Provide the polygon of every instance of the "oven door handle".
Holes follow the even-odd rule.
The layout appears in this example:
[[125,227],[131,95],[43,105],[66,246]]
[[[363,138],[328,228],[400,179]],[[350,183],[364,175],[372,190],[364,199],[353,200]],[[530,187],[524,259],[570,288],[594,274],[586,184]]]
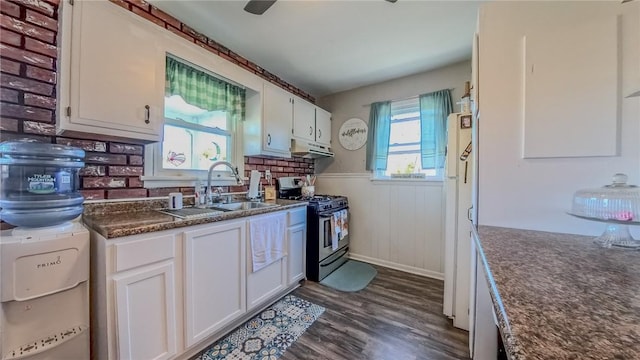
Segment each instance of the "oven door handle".
[[332,217],[333,214],[342,210],[349,210],[349,207],[345,207],[345,208],[335,210],[327,213],[322,213],[317,215],[321,218],[328,218]]
[[329,266],[339,260],[345,255],[348,253],[349,247],[345,247],[342,251],[342,254],[330,262],[326,264],[320,264],[321,267],[325,267]]

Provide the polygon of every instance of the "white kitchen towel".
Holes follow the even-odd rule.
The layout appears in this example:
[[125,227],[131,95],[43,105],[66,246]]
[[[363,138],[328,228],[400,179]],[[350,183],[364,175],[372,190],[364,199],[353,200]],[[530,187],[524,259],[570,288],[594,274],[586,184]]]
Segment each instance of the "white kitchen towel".
[[252,257],[252,267],[254,272],[259,270],[287,255],[285,246],[286,226],[286,214],[273,214],[250,220],[250,227],[249,232]]
[[341,216],[339,212],[334,212],[331,217],[331,222],[332,250],[337,251],[340,238],[341,224]]
[[348,234],[348,211],[349,210],[345,209],[340,211],[341,219],[341,225],[340,240],[344,239]]

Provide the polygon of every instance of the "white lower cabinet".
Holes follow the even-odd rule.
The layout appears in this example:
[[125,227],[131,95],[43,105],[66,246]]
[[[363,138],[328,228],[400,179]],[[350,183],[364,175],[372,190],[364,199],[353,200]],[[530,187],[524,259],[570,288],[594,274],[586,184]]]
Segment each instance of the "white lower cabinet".
[[301,208],[290,211],[288,215],[287,240],[288,253],[287,266],[287,285],[291,285],[301,280],[305,279],[306,275],[306,208]]
[[[256,229],[258,233],[254,234],[249,230],[246,255],[247,257],[247,304],[249,310],[254,309],[286,288],[286,263],[287,257],[285,223],[284,223],[287,213],[277,212],[252,217],[247,223],[247,227]],[[266,243],[279,242],[283,249],[285,255],[281,258],[264,267],[254,272],[253,267],[253,235],[260,236],[266,233],[270,233],[272,238],[265,239]],[[281,229],[278,225],[282,225]],[[266,249],[268,253],[270,249]],[[277,236],[281,237],[276,239]]]
[[108,239],[91,230],[92,358],[103,359],[171,359],[191,356],[212,343],[227,330],[241,323],[260,309],[293,289],[296,281],[305,277],[304,254],[306,234],[306,206],[279,213],[287,215],[286,239],[283,239],[288,255],[253,274],[248,232],[249,217],[158,232]]
[[153,359],[158,360],[171,358],[176,354],[175,279],[174,262],[170,261],[133,270],[114,277],[116,317],[117,327],[118,359]]
[[[473,315],[474,319],[474,324],[470,333],[470,340],[473,344],[472,358],[475,360],[495,360],[498,355],[498,331],[495,319],[493,304],[488,283],[485,276],[485,271],[480,252],[473,245],[472,250],[475,257],[475,303]],[[473,237],[478,237],[474,231]]]
[[187,347],[195,344],[199,341],[208,337],[246,312],[245,282],[246,276],[246,221],[241,220],[184,232],[184,257],[185,261],[184,284],[185,330],[185,342]]
[[249,260],[247,268],[247,300],[248,310],[255,308],[284,289],[286,286],[286,278],[285,263],[286,257],[280,259],[256,272],[252,272],[251,260],[251,255],[249,251],[248,258]]

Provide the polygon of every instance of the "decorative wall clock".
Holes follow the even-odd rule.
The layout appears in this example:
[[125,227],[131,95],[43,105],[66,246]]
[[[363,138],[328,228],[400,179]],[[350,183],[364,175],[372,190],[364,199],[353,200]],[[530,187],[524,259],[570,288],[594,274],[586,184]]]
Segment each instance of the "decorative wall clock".
[[366,143],[367,139],[368,127],[366,123],[361,119],[357,118],[351,118],[343,123],[339,130],[338,136],[340,144],[347,150],[356,150],[362,147]]

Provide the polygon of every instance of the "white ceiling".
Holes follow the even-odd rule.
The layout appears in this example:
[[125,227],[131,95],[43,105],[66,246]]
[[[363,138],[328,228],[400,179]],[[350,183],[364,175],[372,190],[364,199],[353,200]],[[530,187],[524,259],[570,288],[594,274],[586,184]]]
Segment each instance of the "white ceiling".
[[295,86],[317,97],[429,70],[470,58],[479,1],[437,1],[399,0],[395,3],[379,0],[279,0],[262,15],[254,15],[244,11],[245,0],[210,1],[196,0],[149,0],[156,6],[197,30]]

